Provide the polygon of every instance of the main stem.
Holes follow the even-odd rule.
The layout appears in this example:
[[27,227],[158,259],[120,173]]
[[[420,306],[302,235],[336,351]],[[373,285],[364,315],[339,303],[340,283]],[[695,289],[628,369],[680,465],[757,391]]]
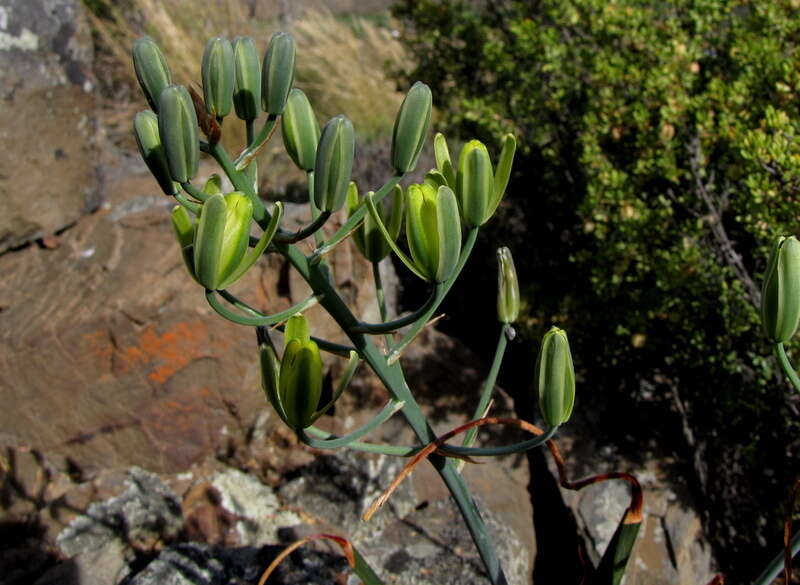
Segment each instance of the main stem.
[[[309,284],[316,295],[321,295],[320,303],[348,336],[358,352],[367,362],[394,398],[405,403],[402,412],[410,426],[422,444],[427,444],[435,440],[436,436],[406,383],[399,363],[389,367],[385,356],[367,335],[353,331],[359,322],[336,292],[324,271],[315,265],[310,265],[306,257],[295,247],[279,243],[276,247]],[[429,458],[451,493],[465,521],[493,585],[508,585],[507,581],[492,543],[486,526],[464,480],[451,460],[438,456]]]

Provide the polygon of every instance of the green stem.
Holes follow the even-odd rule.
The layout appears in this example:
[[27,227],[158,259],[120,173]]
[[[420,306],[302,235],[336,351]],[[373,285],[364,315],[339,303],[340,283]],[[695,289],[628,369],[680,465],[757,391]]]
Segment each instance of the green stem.
[[297,242],[304,239],[309,236],[318,232],[327,221],[331,215],[331,211],[324,211],[315,218],[312,221],[309,225],[294,232],[281,232],[275,238],[277,242],[285,243],[289,244]]
[[[356,441],[347,445],[349,449],[365,452],[382,454],[390,456],[409,457],[417,454],[423,447],[414,447],[390,445],[379,444]],[[307,433],[321,439],[337,438],[331,433],[312,426],[305,429]]]
[[405,405],[403,402],[399,402],[395,400],[390,400],[382,410],[366,424],[348,434],[343,436],[324,439],[317,439],[307,436],[303,430],[299,431],[298,436],[302,442],[314,448],[323,449],[333,449],[348,446],[373,430],[388,420]]
[[[407,385],[399,365],[390,366],[381,351],[366,335],[353,331],[358,321],[334,289],[324,270],[309,261],[296,247],[276,243],[277,250],[282,253],[320,298],[320,303],[348,336],[358,352],[369,365],[395,399],[405,403],[402,413],[422,444],[427,444],[436,439],[435,434]],[[486,526],[462,476],[458,472],[453,461],[440,456],[434,456],[429,459],[444,481],[453,497],[482,559],[491,583],[495,585],[508,585],[504,574]],[[476,231],[471,230],[470,235],[473,245]],[[461,262],[455,274],[462,268]]]
[[[382,322],[386,322],[388,319],[388,311],[385,297],[385,293],[380,272],[380,262],[372,262],[372,270],[376,294],[380,317]],[[393,340],[391,333],[387,333],[385,336],[385,343],[386,348],[390,348]]]
[[[754,582],[753,585],[770,585],[779,574],[784,567],[784,550],[777,554],[761,574]],[[800,529],[793,537],[791,543],[791,552],[792,558],[800,552]]]
[[533,449],[542,445],[554,436],[559,427],[555,426],[548,429],[544,434],[528,440],[508,445],[493,447],[485,447],[477,448],[471,447],[443,445],[440,449],[445,455],[476,457],[501,456],[520,453]]
[[195,215],[199,216],[202,208],[201,204],[188,200],[182,193],[176,193],[174,196],[178,203],[189,211]]
[[[485,414],[491,399],[496,380],[501,366],[507,345],[506,324],[503,324],[498,341],[491,368],[488,376],[486,380],[477,406],[471,420],[482,418]],[[465,447],[469,447],[473,444],[478,432],[478,427],[472,427],[466,433],[462,445]]]
[[785,374],[789,379],[796,390],[800,393],[800,378],[791,363],[787,354],[783,342],[775,343],[775,349],[781,366]]
[[215,294],[217,291],[206,289],[205,293],[208,303],[218,314],[227,319],[238,324],[249,326],[268,326],[275,325],[282,322],[314,305],[319,301],[318,297],[312,296],[305,300],[282,312],[271,315],[264,315],[259,313],[259,316],[249,315],[245,316],[232,311],[219,301]]
[[[544,434],[535,438],[510,445],[497,447],[475,448],[468,448],[456,446],[444,445],[439,449],[443,456],[468,457],[499,456],[522,453],[542,445],[554,436],[559,427],[552,427]],[[423,447],[387,445],[355,441],[347,444],[347,448],[376,453],[380,453],[392,456],[399,456],[406,457],[416,455]],[[321,439],[339,438],[331,433],[312,426],[304,430]]]
[[[316,220],[320,213],[320,212],[315,203],[313,194],[314,190],[314,170],[307,172],[309,203],[311,211],[312,220]],[[322,230],[314,231],[315,248],[319,248],[324,245],[324,234]]]
[[[423,306],[410,314],[392,321],[374,324],[374,323],[359,322],[355,329],[356,332],[362,333],[377,334],[390,333],[414,322],[428,312],[432,304],[440,302],[442,297],[441,290],[443,285],[439,284],[434,289],[428,299]],[[381,289],[381,297],[383,292]]]
[[397,362],[402,352],[416,337],[436,310],[443,299],[458,277],[469,256],[476,241],[478,232],[478,227],[473,227],[469,231],[461,252],[458,264],[452,276],[446,281],[437,286],[436,290],[439,298],[435,301],[425,314],[413,325],[405,335],[397,344],[393,346],[387,360],[389,365],[391,365]]
[[253,217],[262,229],[266,230],[268,224],[271,217],[267,211],[263,202],[259,197],[245,172],[237,171],[227,152],[221,144],[216,144],[208,146],[208,152],[217,162],[229,178],[236,190],[241,192],[248,196],[253,205]]
[[[366,204],[363,203],[349,216],[347,221],[330,237],[326,244],[318,248],[311,256],[311,264],[317,264],[323,256],[328,253],[356,229],[363,219],[367,212]],[[373,196],[373,200],[377,202],[381,201],[385,196],[389,194],[400,181],[403,176],[397,175],[388,180]]]
[[205,202],[209,197],[209,195],[197,188],[189,182],[181,183],[182,188],[190,195],[201,202]]

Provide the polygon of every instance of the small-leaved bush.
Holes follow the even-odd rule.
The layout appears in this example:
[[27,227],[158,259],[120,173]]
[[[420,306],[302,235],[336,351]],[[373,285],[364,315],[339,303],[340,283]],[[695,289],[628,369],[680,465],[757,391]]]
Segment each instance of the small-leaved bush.
[[541,275],[526,291],[529,334],[556,320],[568,328],[580,359],[581,373],[605,418],[599,425],[633,435],[636,447],[676,434],[683,446],[661,442],[660,452],[677,452],[696,479],[694,486],[707,515],[706,526],[725,569],[752,572],[752,562],[767,554],[764,544],[777,545],[787,492],[797,471],[797,406],[780,376],[759,325],[760,280],[770,243],[776,235],[797,233],[800,187],[800,23],[797,0],[678,0],[671,2],[631,0],[558,0],[477,2],[406,0],[394,8],[417,66],[407,74],[432,86],[435,104],[452,130],[490,142],[508,131],[518,137],[522,160],[491,237],[512,234],[530,250],[517,262],[526,274]]

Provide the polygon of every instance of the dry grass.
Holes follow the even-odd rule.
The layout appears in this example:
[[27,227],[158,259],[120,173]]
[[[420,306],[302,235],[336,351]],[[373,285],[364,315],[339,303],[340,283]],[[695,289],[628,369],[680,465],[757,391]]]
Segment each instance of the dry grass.
[[405,50],[389,29],[377,26],[369,21],[358,18],[346,21],[337,18],[327,11],[309,12],[292,24],[291,31],[298,44],[297,86],[306,91],[317,112],[325,118],[342,113],[350,117],[361,137],[371,138],[390,131],[397,110],[403,97],[386,73],[391,68],[397,69],[408,57]]
[[[128,135],[131,112],[143,107],[130,57],[130,48],[135,39],[145,34],[155,38],[164,52],[177,83],[199,85],[199,66],[205,42],[213,36],[221,35],[232,38],[238,35],[253,36],[261,51],[265,50],[269,37],[279,29],[278,22],[248,18],[246,3],[239,0],[129,0],[123,10],[109,0],[84,0],[91,9],[90,17],[104,54],[103,76],[112,78],[110,84],[130,90],[116,92],[129,98],[113,100],[106,117],[112,136],[117,135],[122,139]],[[292,22],[289,28],[297,41],[298,53],[296,85],[307,92],[322,122],[335,115],[344,113],[352,119],[360,137],[368,140],[390,132],[396,111],[403,97],[387,74],[388,69],[396,68],[407,59],[406,52],[390,30],[364,18],[353,16],[343,19],[327,11],[309,10]],[[234,151],[244,136],[237,119],[226,123],[225,141]],[[267,152],[268,158],[273,158],[275,152]]]

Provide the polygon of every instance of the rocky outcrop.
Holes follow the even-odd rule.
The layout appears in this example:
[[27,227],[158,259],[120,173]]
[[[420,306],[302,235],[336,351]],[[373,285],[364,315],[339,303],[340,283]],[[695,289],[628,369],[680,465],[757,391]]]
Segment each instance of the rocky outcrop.
[[96,130],[94,80],[91,68],[93,48],[89,29],[80,0],[8,0],[0,6],[0,138],[5,147],[0,163],[0,194],[4,207],[0,220],[0,252],[52,234],[76,222],[79,218],[99,205],[97,154],[93,143]]
[[[636,462],[627,458],[611,445],[604,445],[591,434],[591,424],[583,416],[581,421],[572,421],[560,434],[559,444],[564,454],[569,477],[576,478],[616,471],[627,471],[636,476],[644,489],[644,517],[635,547],[626,572],[625,581],[626,585],[674,585],[708,583],[717,571],[710,543],[703,532],[700,513],[687,487],[675,473],[678,463],[666,456],[659,457],[650,452]],[[606,549],[618,524],[630,502],[630,489],[623,481],[608,481],[587,487],[578,492],[560,489],[560,495],[571,512],[589,557],[595,565]],[[547,458],[551,473],[557,474],[552,458]]]

